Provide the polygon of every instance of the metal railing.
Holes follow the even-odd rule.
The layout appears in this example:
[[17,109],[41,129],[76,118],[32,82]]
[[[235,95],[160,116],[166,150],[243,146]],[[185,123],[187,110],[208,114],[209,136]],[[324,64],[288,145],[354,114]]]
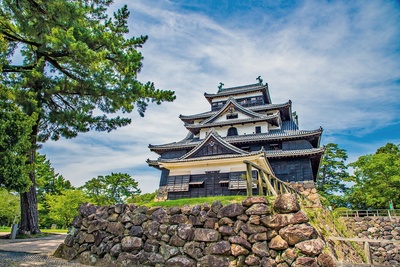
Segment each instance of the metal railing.
[[343,210],[335,211],[339,216],[346,217],[393,217],[400,216],[400,209],[395,209],[391,210],[387,209],[376,209],[374,210]]

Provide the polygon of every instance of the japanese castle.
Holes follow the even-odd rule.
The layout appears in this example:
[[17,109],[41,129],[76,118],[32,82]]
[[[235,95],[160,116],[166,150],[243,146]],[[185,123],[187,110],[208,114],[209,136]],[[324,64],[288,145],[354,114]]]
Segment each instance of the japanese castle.
[[[149,145],[150,150],[160,155],[157,160],[147,160],[149,165],[161,170],[160,191],[166,192],[168,199],[222,195],[237,195],[246,194],[246,180],[242,178],[246,172],[246,162],[250,162],[268,170],[279,179],[285,182],[308,182],[316,180],[319,166],[324,150],[320,145],[322,131],[321,127],[315,130],[300,130],[298,126],[298,116],[292,110],[292,101],[279,104],[272,104],[267,83],[263,84],[262,79],[258,76],[259,83],[229,88],[223,88],[221,83],[216,93],[203,94],[210,105],[210,110],[202,113],[190,115],[179,115],[188,131],[187,135],[182,141],[158,145]],[[253,190],[257,190],[257,184],[253,183]],[[252,175],[256,177],[255,170]]]

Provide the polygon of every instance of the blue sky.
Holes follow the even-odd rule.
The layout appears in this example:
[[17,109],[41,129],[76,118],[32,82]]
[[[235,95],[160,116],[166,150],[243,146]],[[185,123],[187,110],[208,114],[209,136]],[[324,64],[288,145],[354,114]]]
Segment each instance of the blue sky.
[[348,163],[355,161],[359,156],[375,152],[380,147],[389,142],[400,144],[400,4],[396,1],[242,1],[236,0],[212,1],[119,0],[112,6],[114,10],[126,3],[131,13],[129,22],[130,36],[148,35],[149,39],[141,50],[144,57],[143,68],[137,79],[143,82],[153,81],[158,88],[175,90],[177,98],[174,102],[149,106],[143,119],[136,112],[131,114],[133,124],[110,133],[93,132],[81,135],[74,139],[46,143],[40,152],[46,154],[56,171],[77,186],[82,185],[91,178],[116,172],[127,172],[137,181],[143,192],[152,192],[158,187],[159,171],[149,167],[145,162],[147,158],[156,159],[158,155],[149,151],[148,144],[159,144],[181,140],[187,132],[179,118],[179,114],[189,115],[209,110],[209,104],[203,96],[204,92],[215,93],[220,81],[229,87],[255,83],[259,74],[268,85],[273,103],[282,103],[292,99],[293,111],[297,112],[301,129],[312,130],[322,126],[324,130],[321,144],[332,142],[347,150],[349,157]]

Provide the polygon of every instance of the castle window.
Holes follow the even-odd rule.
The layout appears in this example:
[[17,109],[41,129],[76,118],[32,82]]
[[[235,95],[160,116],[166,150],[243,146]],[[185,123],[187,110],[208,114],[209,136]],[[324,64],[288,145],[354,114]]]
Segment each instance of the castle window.
[[270,150],[279,150],[279,144],[270,144]]
[[237,129],[234,127],[232,127],[228,129],[227,136],[233,136],[238,135]]
[[228,114],[226,115],[226,119],[229,119],[227,120],[232,119],[237,119],[238,118],[238,114],[236,113],[230,113],[232,114]]
[[255,130],[256,135],[257,133],[261,133],[261,126],[257,126],[256,125]]

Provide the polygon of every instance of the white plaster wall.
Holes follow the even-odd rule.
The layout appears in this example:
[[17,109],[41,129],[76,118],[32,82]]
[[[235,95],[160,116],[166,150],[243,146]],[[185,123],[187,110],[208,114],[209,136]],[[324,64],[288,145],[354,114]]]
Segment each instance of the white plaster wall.
[[226,118],[227,114],[230,114],[228,113],[224,113],[220,116],[217,118],[216,119],[214,122],[219,122],[230,121],[234,122],[235,120],[242,119],[246,119],[251,118],[251,117],[241,112],[236,111],[237,115],[238,113],[238,118],[236,119],[227,120]]
[[[261,126],[261,133],[265,133],[269,131],[269,127],[268,123],[264,122],[258,122],[254,124],[236,125],[232,127],[236,127],[238,131],[238,135],[253,134],[255,133],[255,127],[257,126]],[[214,127],[214,129],[220,136],[225,137],[227,136],[228,129],[233,126],[230,125],[226,125],[228,126],[218,127]],[[205,139],[206,135],[210,130],[210,128],[205,128],[200,131],[200,139]]]

